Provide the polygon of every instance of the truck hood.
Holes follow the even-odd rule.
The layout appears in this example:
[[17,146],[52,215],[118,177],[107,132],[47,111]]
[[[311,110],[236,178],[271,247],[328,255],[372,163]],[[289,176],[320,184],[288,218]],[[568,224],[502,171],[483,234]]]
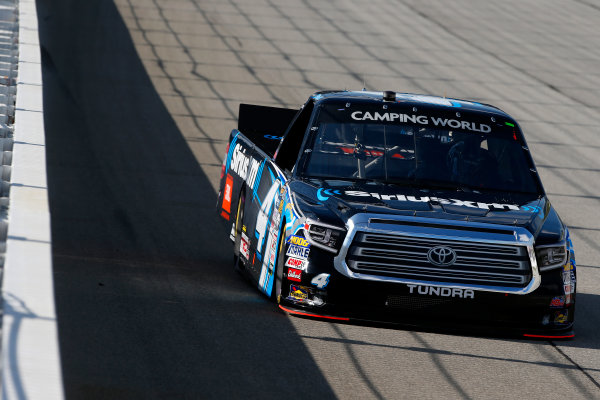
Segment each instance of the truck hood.
[[544,195],[468,190],[462,191],[443,189],[435,189],[419,188],[368,181],[303,179],[290,181],[290,189],[296,196],[298,204],[302,211],[326,222],[343,226],[352,215],[361,212],[384,214],[409,215],[439,219],[471,221],[525,227],[536,236],[552,208]]

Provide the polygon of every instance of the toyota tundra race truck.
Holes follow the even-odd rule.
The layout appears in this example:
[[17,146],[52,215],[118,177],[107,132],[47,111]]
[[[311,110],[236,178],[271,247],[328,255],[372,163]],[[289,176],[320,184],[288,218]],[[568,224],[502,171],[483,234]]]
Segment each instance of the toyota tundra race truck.
[[569,232],[546,195],[518,122],[496,107],[473,102],[430,96],[391,92],[337,91],[316,93],[298,110],[240,104],[238,129],[232,130],[222,169],[216,212],[226,221],[234,247],[234,265],[288,313],[339,320],[378,321],[420,326],[482,328],[530,337],[572,338],[577,271]]

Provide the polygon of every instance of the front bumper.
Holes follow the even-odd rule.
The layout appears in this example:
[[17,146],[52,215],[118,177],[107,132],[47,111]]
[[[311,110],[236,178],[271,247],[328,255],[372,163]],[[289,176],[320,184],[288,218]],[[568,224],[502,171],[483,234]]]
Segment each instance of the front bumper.
[[[349,278],[332,269],[327,270],[331,275],[330,282],[325,289],[319,289],[310,283],[312,279],[325,271],[314,264],[327,265],[323,256],[320,263],[311,262],[310,267],[304,273],[300,282],[287,280],[287,268],[284,272],[284,283],[280,299],[281,305],[288,312],[305,316],[347,321],[384,323],[420,329],[449,330],[473,333],[478,332],[495,335],[531,335],[545,338],[560,339],[572,337],[575,306],[575,292],[566,296],[562,268],[541,274],[540,287],[528,294],[515,294],[470,290],[464,290],[400,283],[371,281]],[[307,295],[297,299],[289,292],[293,284],[295,289],[299,288]]]
[[[344,320],[381,322],[421,328],[483,331],[494,334],[514,333],[557,338],[571,337],[575,311],[575,265],[569,261],[564,267],[541,273],[537,267],[532,236],[525,229],[516,227],[502,227],[479,224],[442,221],[433,225],[430,220],[398,217],[388,222],[375,215],[357,214],[349,219],[347,236],[338,255],[312,246],[300,279],[289,280],[287,266],[283,272],[284,283],[280,299],[285,311]],[[501,246],[520,246],[531,267],[530,281],[524,281],[522,286],[479,285],[472,282],[446,282],[408,277],[398,270],[372,275],[354,272],[346,261],[356,232],[374,232],[406,238],[423,238],[445,241],[461,241],[467,245],[480,243],[489,248]],[[315,287],[314,278],[324,274],[329,275],[327,287]],[[424,266],[420,270],[435,271]],[[501,228],[512,234],[507,235]]]

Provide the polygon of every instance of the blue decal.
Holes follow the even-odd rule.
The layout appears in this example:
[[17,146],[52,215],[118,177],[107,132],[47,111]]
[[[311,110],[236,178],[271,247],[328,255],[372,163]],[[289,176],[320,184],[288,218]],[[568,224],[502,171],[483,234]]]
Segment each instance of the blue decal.
[[339,190],[325,189],[321,188],[317,190],[317,196],[318,200],[322,201],[326,201],[329,197],[335,195],[339,195],[341,194]]
[[524,211],[528,211],[531,212],[536,213],[541,211],[541,208],[538,206],[521,206],[521,207]]
[[271,172],[271,168],[268,168],[268,172],[270,173],[271,179],[272,179],[271,184],[274,184],[276,180],[276,178],[272,171]]
[[264,135],[264,138],[272,140],[281,140],[282,138],[281,136],[269,135]]
[[259,204],[259,209],[262,205],[262,200],[258,197],[257,192],[260,185],[261,177],[262,179],[262,174],[265,164],[265,160],[263,160],[259,168],[254,186],[253,193],[253,198],[255,198]]
[[565,270],[570,270],[575,271],[576,269],[575,251],[573,245],[572,241],[570,237],[570,233],[568,228],[566,228],[566,238],[567,250],[569,254],[568,269],[566,267]]

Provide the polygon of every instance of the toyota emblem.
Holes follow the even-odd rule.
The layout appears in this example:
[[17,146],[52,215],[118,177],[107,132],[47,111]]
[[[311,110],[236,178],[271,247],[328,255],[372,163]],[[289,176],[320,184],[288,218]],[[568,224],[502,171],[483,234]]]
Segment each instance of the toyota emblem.
[[428,251],[427,256],[428,260],[433,264],[439,266],[449,266],[455,263],[457,257],[456,253],[452,248],[444,246],[437,246],[432,248]]

